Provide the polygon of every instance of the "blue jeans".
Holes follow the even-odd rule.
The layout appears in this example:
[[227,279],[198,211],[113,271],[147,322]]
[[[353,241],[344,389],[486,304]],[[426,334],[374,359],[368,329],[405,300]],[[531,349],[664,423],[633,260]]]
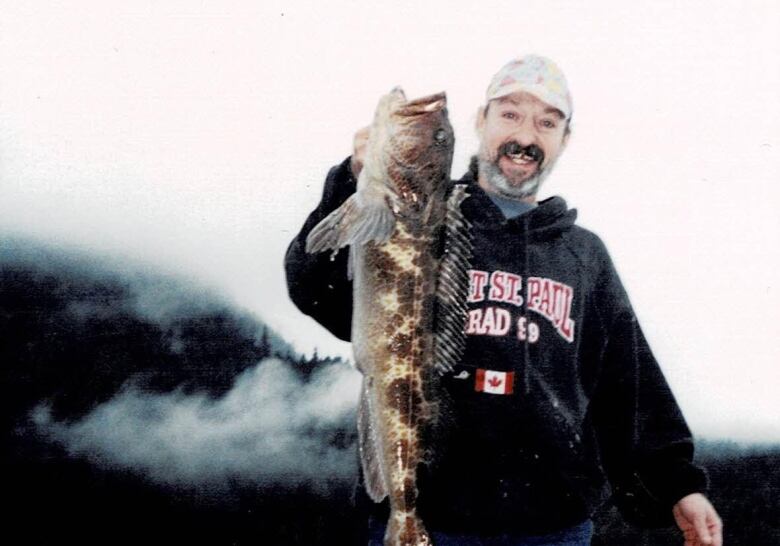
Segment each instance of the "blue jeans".
[[[583,522],[574,526],[553,533],[542,535],[502,535],[487,537],[468,535],[447,534],[434,531],[430,532],[434,546],[590,546],[593,533],[593,522],[589,518]],[[369,539],[368,546],[383,546],[383,542],[385,530],[385,523],[372,518],[369,522]]]

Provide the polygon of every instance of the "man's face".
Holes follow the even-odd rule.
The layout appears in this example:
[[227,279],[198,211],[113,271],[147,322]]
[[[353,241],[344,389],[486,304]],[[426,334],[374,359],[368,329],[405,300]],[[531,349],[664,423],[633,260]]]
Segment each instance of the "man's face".
[[485,190],[511,199],[533,200],[541,183],[549,173],[566,144],[568,137],[567,123],[560,111],[527,92],[518,92],[491,101],[487,106],[487,113],[478,116],[477,130],[481,137],[479,154],[479,185]]

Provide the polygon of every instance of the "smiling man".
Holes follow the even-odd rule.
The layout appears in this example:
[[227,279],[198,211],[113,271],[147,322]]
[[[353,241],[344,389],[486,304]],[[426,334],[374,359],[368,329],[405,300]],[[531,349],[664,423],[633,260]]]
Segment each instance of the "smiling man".
[[[461,207],[470,222],[473,249],[467,305],[466,346],[460,362],[444,379],[455,423],[437,446],[437,464],[420,469],[418,511],[436,544],[553,545],[588,545],[593,532],[592,515],[610,498],[629,520],[640,525],[679,524],[687,546],[721,545],[721,521],[703,494],[706,484],[704,473],[692,463],[693,445],[689,429],[638,324],[637,319],[603,242],[593,233],[575,224],[576,214],[560,196],[537,202],[536,195],[569,140],[573,105],[563,73],[552,61],[534,54],[508,63],[493,77],[476,121],[481,146],[462,180],[470,194]],[[322,201],[289,247],[286,259],[289,292],[296,305],[343,340],[350,337],[352,289],[344,251],[334,257],[305,254],[304,247],[309,230],[354,192],[368,134],[365,129],[356,133],[354,154],[329,172]],[[381,544],[386,513],[374,511],[369,530],[369,544]],[[372,504],[363,494],[362,505]]]
[[[534,205],[540,185],[550,173],[558,157],[565,147],[570,133],[571,102],[563,75],[554,64],[540,57],[531,56],[508,63],[495,75],[487,91],[487,104],[481,107],[477,119],[477,131],[480,137],[480,147],[477,158],[478,185],[501,206],[516,207],[518,201]],[[519,206],[519,210],[527,210],[528,207]]]

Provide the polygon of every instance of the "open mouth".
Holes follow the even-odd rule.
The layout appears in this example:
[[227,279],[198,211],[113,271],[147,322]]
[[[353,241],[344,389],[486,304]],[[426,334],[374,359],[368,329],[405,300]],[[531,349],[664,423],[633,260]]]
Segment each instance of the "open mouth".
[[396,111],[397,115],[412,117],[441,111],[445,109],[447,101],[445,93],[441,92],[402,103]]
[[519,166],[528,167],[541,162],[544,154],[538,146],[532,144],[525,147],[520,146],[517,142],[510,142],[501,146],[499,151],[501,155],[505,156],[514,164]]
[[507,154],[507,157],[515,164],[523,166],[527,166],[535,163],[536,161],[532,156],[525,154]]

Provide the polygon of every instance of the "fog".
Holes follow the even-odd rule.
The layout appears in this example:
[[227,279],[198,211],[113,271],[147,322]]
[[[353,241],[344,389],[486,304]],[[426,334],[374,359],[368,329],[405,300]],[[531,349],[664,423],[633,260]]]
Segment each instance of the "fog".
[[333,364],[317,370],[308,382],[304,382],[280,359],[267,359],[238,376],[231,390],[216,400],[204,394],[149,393],[129,385],[110,400],[75,422],[54,421],[46,405],[39,405],[31,416],[40,434],[63,445],[72,456],[83,456],[100,467],[128,469],[162,484],[191,486],[218,491],[226,489],[236,480],[263,485],[307,486],[324,495],[335,482],[352,480],[357,470],[357,454],[353,436],[343,436],[343,430],[355,430],[354,415],[360,379],[359,373],[344,364]]

